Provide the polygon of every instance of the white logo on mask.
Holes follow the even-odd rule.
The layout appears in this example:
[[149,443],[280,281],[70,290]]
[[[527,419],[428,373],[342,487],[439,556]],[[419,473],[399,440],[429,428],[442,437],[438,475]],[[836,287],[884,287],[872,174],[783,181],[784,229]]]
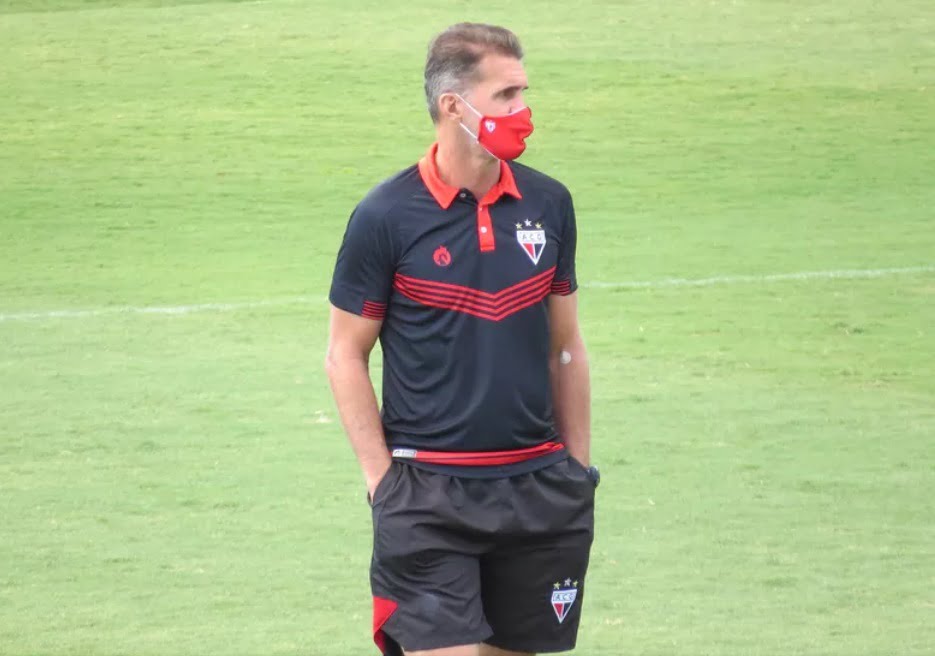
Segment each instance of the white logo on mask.
[[486,122],[485,120],[485,126],[487,130],[489,133],[493,133],[496,127],[496,123],[495,122],[491,120],[487,120]]

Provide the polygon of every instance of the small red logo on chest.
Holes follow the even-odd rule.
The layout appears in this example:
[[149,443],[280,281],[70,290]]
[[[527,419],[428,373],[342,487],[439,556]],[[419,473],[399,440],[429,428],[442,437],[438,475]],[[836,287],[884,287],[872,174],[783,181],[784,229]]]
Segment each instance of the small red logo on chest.
[[452,259],[450,253],[445,246],[440,246],[433,252],[433,259],[436,265],[443,267],[450,265]]

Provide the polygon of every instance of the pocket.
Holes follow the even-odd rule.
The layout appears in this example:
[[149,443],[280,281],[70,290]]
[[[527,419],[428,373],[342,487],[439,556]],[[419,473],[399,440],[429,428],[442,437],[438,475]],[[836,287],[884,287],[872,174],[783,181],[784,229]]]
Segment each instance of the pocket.
[[398,462],[392,461],[390,466],[378,484],[374,491],[373,498],[367,498],[371,508],[375,507],[384,501],[394,482],[398,479],[401,466]]
[[596,488],[597,484],[590,470],[586,467],[577,459],[569,455],[567,459],[570,471],[577,471],[579,475],[583,475],[583,476],[592,488]]

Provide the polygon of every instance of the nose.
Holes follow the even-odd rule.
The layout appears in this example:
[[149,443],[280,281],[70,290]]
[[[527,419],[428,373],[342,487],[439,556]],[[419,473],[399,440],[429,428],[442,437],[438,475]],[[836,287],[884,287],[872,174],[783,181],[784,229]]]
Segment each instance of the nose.
[[526,107],[524,96],[522,91],[519,91],[514,98],[512,104],[510,111],[513,112],[517,111]]

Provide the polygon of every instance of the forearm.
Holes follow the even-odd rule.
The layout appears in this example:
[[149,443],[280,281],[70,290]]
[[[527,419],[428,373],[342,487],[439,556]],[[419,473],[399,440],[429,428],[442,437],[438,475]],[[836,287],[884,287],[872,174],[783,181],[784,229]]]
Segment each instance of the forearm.
[[591,419],[591,402],[589,368],[586,350],[583,343],[580,339],[553,354],[550,361],[553,408],[557,429],[571,456],[586,465],[590,465]]
[[361,359],[333,359],[329,358],[327,362],[327,372],[340,417],[349,440],[359,462],[369,489],[373,489],[390,464],[391,460],[387,449],[377,402],[372,383],[370,379],[366,361]]

